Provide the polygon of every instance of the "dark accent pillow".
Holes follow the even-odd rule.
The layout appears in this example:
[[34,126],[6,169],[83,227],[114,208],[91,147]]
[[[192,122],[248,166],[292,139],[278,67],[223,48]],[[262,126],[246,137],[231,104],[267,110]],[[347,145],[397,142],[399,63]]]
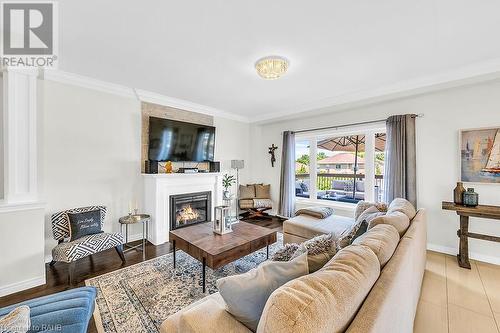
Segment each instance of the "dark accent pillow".
[[101,229],[101,215],[99,210],[94,210],[90,211],[77,213],[67,213],[70,227],[70,241],[73,241],[87,235],[95,234],[103,232]]

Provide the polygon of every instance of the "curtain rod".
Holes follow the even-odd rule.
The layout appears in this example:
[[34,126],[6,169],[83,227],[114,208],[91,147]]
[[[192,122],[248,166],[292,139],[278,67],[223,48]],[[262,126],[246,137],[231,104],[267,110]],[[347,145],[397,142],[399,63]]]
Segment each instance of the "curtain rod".
[[[299,133],[317,131],[331,129],[335,129],[354,126],[361,125],[365,125],[369,124],[385,122],[387,120],[385,119],[380,119],[378,120],[366,121],[362,122],[346,124],[333,126],[324,127],[309,129],[293,131],[291,132],[295,133]],[[411,116],[414,118],[421,117],[425,116],[423,115],[425,114],[412,114]]]

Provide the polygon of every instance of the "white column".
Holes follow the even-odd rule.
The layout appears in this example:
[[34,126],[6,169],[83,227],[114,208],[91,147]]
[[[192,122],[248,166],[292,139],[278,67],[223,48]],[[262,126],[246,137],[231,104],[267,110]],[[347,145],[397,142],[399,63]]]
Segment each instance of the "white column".
[[374,156],[375,148],[375,133],[371,131],[365,134],[365,185],[364,183],[365,189],[365,200],[369,202],[373,202],[375,198],[374,199],[375,165],[375,154]]
[[317,191],[318,193],[317,184],[317,140],[314,138],[310,139],[309,138],[310,148],[310,158],[309,156],[310,162],[310,167],[309,165],[310,173],[309,171],[310,177],[310,190],[309,188],[310,199],[316,200],[317,198]]
[[37,69],[17,69],[9,68],[3,70],[3,107],[4,181],[4,200],[6,204],[13,204],[33,202],[38,199],[37,174]]

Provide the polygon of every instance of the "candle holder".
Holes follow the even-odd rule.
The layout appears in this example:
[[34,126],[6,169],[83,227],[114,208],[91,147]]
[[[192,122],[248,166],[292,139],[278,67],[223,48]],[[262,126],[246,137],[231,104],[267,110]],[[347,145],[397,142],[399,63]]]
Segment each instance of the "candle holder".
[[232,222],[230,217],[229,206],[215,206],[214,209],[213,232],[220,235],[232,232]]

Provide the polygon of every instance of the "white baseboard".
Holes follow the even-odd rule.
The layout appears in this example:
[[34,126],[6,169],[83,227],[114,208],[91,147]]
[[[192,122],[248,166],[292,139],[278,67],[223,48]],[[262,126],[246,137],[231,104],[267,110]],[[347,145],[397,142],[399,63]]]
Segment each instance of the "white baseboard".
[[0,287],[0,297],[1,297],[18,292],[24,290],[32,288],[46,283],[46,279],[45,276],[40,276],[34,278],[14,283],[9,285],[3,286]]
[[[500,265],[500,257],[496,257],[482,254],[481,253],[473,252],[469,252],[469,255],[470,259],[493,264],[498,265]],[[427,249],[433,251],[450,255],[456,256],[458,253],[458,249],[453,247],[449,247],[433,244],[427,244]]]
[[[128,241],[131,242],[143,239],[142,238],[142,233],[138,233],[138,234],[130,235],[129,234]],[[45,263],[50,263],[52,261],[52,257],[51,254],[49,254],[45,256]]]

